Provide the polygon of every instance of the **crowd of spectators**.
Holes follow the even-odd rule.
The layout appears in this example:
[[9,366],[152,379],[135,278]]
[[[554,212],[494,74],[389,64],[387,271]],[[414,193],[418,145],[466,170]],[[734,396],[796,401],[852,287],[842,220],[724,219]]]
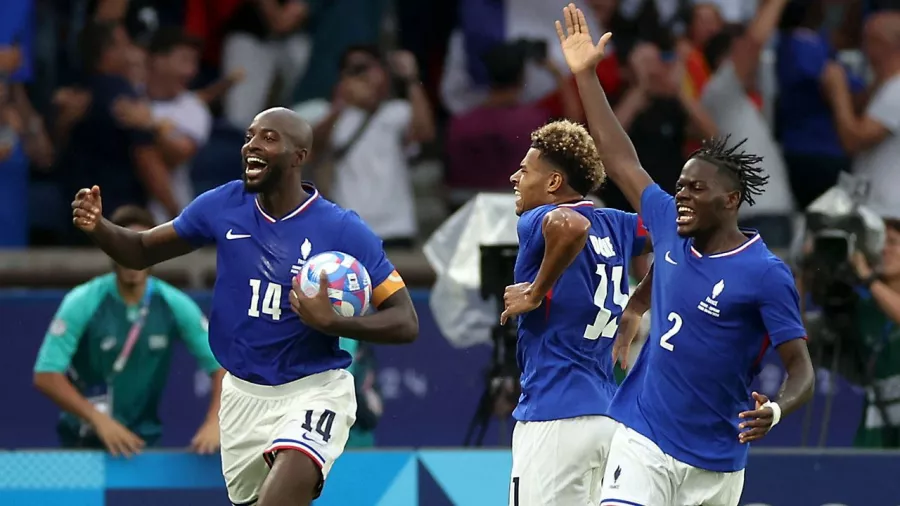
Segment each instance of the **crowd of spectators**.
[[[479,191],[509,191],[508,178],[528,146],[530,131],[552,118],[583,119],[578,96],[555,39],[552,22],[565,2],[540,0],[450,0],[431,2],[368,0],[66,0],[8,0],[0,8],[0,169],[3,173],[0,246],[78,245],[84,239],[68,228],[65,207],[75,189],[92,183],[103,186],[107,210],[130,204],[149,207],[159,222],[175,216],[197,193],[239,176],[242,132],[255,113],[273,104],[295,108],[315,126],[316,146],[309,174],[332,200],[358,211],[391,247],[413,247],[432,226],[425,217],[444,217]],[[884,216],[900,217],[900,202],[891,196],[900,178],[894,168],[900,149],[900,20],[889,13],[893,2],[869,0],[584,0],[593,32],[613,31],[613,50],[597,71],[648,172],[671,191],[682,163],[702,138],[717,134],[747,139],[746,149],[762,155],[770,180],[768,191],[742,216],[776,246],[787,245],[795,228],[793,217],[836,182],[841,171],[861,173],[871,180],[870,205]],[[608,185],[597,197],[608,206],[628,208],[618,189]]]

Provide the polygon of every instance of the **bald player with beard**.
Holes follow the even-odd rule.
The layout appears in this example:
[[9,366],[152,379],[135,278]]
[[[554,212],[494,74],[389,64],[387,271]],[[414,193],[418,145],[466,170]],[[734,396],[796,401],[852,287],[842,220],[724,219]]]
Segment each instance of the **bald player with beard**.
[[[210,348],[227,373],[223,380],[220,419],[223,472],[231,502],[236,505],[280,506],[285,505],[309,505],[320,493],[330,468],[343,451],[357,411],[353,378],[346,370],[352,357],[339,347],[339,336],[380,344],[410,343],[418,336],[418,319],[406,287],[382,249],[382,242],[354,212],[346,210],[322,198],[316,188],[302,181],[302,169],[312,143],[312,129],[301,117],[286,108],[273,108],[259,114],[248,128],[242,152],[244,167],[242,180],[229,182],[198,197],[175,220],[142,233],[114,225],[103,217],[99,186],[79,190],[73,203],[73,222],[119,264],[130,269],[143,269],[206,245],[217,245],[217,271],[209,327]],[[328,284],[323,272],[322,289],[315,297],[306,297],[293,278],[306,259],[325,251],[343,251],[360,260],[372,276],[374,314],[349,318],[335,314],[326,291]]]

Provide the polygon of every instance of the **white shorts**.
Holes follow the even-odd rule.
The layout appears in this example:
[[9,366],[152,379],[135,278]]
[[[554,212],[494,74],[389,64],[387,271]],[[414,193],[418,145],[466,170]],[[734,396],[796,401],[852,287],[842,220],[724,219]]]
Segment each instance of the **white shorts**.
[[239,505],[255,501],[277,453],[282,450],[296,450],[306,455],[321,469],[323,482],[337,457],[342,454],[356,415],[355,387],[352,375],[344,370],[330,370],[278,386],[266,386],[249,383],[226,373],[223,380],[219,418],[221,434],[221,451],[223,472],[230,502]]
[[564,506],[597,504],[610,441],[616,427],[616,422],[604,416],[587,416],[575,418],[549,421],[518,422],[514,429],[512,445],[512,471],[508,506]]
[[743,489],[744,471],[730,472],[716,472],[697,468],[677,460],[666,454],[651,440],[622,424],[618,424],[618,428],[613,437],[601,494],[600,506],[737,506]]

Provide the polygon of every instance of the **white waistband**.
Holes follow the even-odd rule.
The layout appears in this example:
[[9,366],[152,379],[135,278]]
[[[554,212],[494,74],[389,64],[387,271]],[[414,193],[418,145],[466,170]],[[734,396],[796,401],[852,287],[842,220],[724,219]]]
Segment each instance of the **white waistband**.
[[223,380],[223,387],[231,387],[253,397],[270,398],[278,398],[290,396],[310,389],[321,388],[332,382],[349,375],[348,371],[341,369],[334,369],[312,375],[280,385],[261,385],[249,382],[236,377],[227,372]]

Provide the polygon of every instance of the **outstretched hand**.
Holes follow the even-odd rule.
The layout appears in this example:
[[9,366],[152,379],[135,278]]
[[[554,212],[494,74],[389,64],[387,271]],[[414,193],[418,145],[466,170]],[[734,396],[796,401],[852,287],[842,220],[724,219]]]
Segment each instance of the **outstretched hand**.
[[563,9],[565,29],[560,21],[556,21],[555,25],[565,59],[572,73],[577,73],[587,70],[595,69],[598,63],[603,59],[606,46],[612,35],[609,31],[603,35],[595,46],[583,12],[571,3]]
[[328,294],[329,281],[326,272],[322,271],[319,277],[319,291],[311,297],[304,294],[296,276],[292,282],[292,289],[289,296],[291,308],[305,324],[319,331],[327,334],[338,316],[335,312]]
[[73,211],[73,224],[80,229],[88,233],[93,232],[99,222],[102,218],[102,207],[100,189],[97,185],[90,188],[83,188],[78,191],[73,202],[71,204]]

